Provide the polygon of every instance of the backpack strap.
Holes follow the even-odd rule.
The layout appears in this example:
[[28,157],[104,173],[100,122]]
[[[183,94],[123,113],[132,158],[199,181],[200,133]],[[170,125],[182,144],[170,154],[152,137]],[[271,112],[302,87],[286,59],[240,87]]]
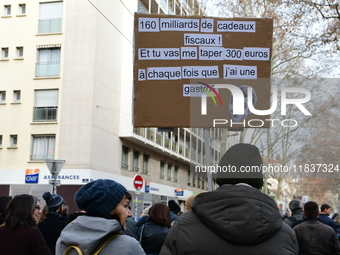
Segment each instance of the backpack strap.
[[297,219],[293,216],[287,218],[289,219],[293,222],[297,221]]
[[105,246],[113,239],[118,236],[119,236],[119,234],[115,234],[115,235],[110,236],[104,243],[97,251],[92,254],[94,255],[98,255]]
[[142,238],[144,227],[146,224],[147,223],[143,224],[140,234],[139,242],[142,243]]
[[78,246],[69,246],[63,254],[64,255],[68,255],[71,250],[74,249],[77,251],[78,255],[83,255],[82,251],[81,250]]

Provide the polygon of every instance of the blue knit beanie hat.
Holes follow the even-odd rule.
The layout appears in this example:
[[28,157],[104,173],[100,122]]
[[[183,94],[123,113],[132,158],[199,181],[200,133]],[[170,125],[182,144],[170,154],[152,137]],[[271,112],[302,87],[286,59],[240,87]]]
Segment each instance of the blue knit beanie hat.
[[116,207],[124,196],[127,191],[125,187],[119,183],[112,180],[106,179],[98,179],[87,184],[80,188],[75,195],[75,201],[79,209],[85,210],[88,215],[107,217],[110,212]]
[[49,192],[45,192],[42,197],[46,201],[46,205],[48,209],[48,211],[55,211],[61,207],[63,206],[64,200],[60,195],[51,193]]

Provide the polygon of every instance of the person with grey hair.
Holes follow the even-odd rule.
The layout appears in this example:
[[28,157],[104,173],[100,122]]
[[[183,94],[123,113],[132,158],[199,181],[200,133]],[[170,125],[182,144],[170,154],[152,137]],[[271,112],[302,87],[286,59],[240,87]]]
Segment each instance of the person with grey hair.
[[295,226],[299,223],[301,223],[304,218],[305,218],[303,212],[302,207],[303,209],[301,201],[297,200],[291,200],[289,204],[289,208],[292,214],[290,217],[286,218],[283,222],[287,224],[291,227],[293,228]]

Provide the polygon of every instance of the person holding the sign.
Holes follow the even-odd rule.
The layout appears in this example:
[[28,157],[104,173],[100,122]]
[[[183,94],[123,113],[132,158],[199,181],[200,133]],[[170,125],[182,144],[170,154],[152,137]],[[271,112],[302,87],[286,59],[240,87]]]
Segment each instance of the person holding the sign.
[[125,234],[127,218],[132,215],[128,207],[130,202],[127,198],[127,189],[122,185],[112,180],[106,179],[98,179],[87,184],[78,190],[75,196],[75,201],[79,209],[86,211],[85,215],[78,217],[66,226],[61,233],[56,245],[56,255],[63,255],[67,249],[75,244],[82,250],[83,254],[91,254],[104,244],[106,244],[100,253],[101,255],[118,254],[140,255],[145,253],[140,244],[136,239]]
[[[274,200],[259,190],[263,186],[262,159],[257,147],[253,145],[240,143],[233,146],[223,155],[219,163],[216,182],[220,186],[217,190],[198,194],[192,204],[192,210],[185,213],[177,219],[167,235],[161,251],[160,255],[183,254],[199,254],[232,255],[248,254],[255,255],[298,255],[298,243],[294,231],[286,224],[282,222],[280,213]],[[253,174],[243,170],[253,168]]]

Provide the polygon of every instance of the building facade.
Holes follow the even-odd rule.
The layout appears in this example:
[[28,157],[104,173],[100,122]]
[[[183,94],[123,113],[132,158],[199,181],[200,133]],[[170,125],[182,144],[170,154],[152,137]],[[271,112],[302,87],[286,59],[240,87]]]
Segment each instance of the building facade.
[[[136,11],[145,12],[190,15],[202,14],[196,1],[188,0],[137,0],[116,1],[112,0],[90,1],[74,0],[54,1],[48,0],[37,1],[1,0],[2,14],[0,20],[0,80],[0,195],[14,195],[22,193],[29,193],[40,198],[43,192],[52,188],[49,182],[52,178],[44,159],[61,159],[67,161],[57,178],[62,182],[57,192],[62,195],[72,210],[76,210],[73,200],[74,192],[82,185],[92,180],[103,178],[113,179],[121,183],[132,193],[134,200],[132,208],[136,217],[144,207],[156,202],[165,202],[172,198],[178,200],[183,208],[183,201],[192,194],[207,190],[207,176],[190,171],[197,165],[205,164],[203,129],[176,128],[166,131],[155,128],[133,128],[132,121],[133,80],[133,16]],[[220,130],[210,129],[212,159],[215,163],[221,155],[217,137],[221,137]],[[133,177],[137,174],[141,174],[145,182],[143,189],[136,193],[133,184]]]

